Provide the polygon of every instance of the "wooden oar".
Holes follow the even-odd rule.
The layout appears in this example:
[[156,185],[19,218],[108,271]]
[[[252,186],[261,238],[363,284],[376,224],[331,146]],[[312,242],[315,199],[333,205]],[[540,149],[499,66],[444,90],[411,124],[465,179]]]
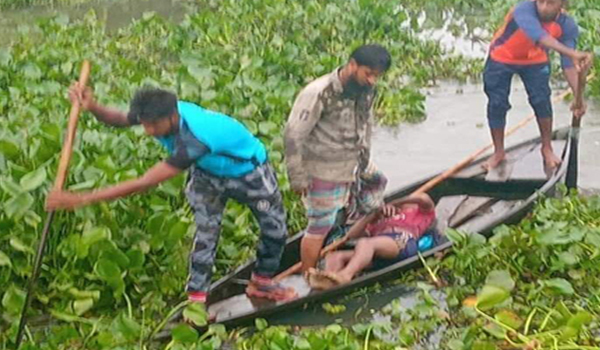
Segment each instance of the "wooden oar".
[[[467,157],[441,174],[430,180],[417,189],[414,193],[424,193],[429,191],[439,184],[458,172],[463,169],[487,151],[494,147],[492,142]],[[327,246],[321,250],[320,255],[322,257],[346,243],[351,233],[361,226],[361,221],[372,221],[377,213],[371,213],[360,220],[351,227],[344,237]],[[298,272],[301,268],[302,264],[299,262],[281,273],[274,278],[275,281],[280,281],[289,276]],[[506,138],[529,123],[536,117],[534,113],[506,131],[505,136]],[[557,102],[563,99],[570,93],[567,89],[554,98],[553,102]],[[395,204],[393,201],[388,204]]]
[[[27,313],[34,287],[40,271],[49,232],[54,216],[54,210],[48,213],[34,263],[33,271],[29,280],[27,292],[22,311],[15,344],[15,349],[19,349],[22,340],[27,318]],[[68,167],[71,158],[72,152],[80,110],[80,103],[74,102],[71,107],[67,133],[63,146],[59,165],[57,175],[54,186],[54,190],[62,190],[66,179]],[[80,86],[84,87],[87,83],[90,72],[90,64],[87,60],[83,62],[80,74],[79,81]]]
[[[582,119],[573,114],[570,132],[570,152],[565,183],[568,189],[576,189],[578,180],[578,148],[580,132],[581,120]],[[574,92],[574,108],[580,108],[584,104],[583,99],[586,82],[586,70],[581,70],[578,75],[578,83],[575,91]]]

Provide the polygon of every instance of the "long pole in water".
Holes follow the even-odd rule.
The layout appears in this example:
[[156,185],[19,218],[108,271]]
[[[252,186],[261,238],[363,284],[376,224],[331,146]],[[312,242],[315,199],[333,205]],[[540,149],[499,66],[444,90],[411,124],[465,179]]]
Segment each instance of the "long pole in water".
[[[15,344],[15,349],[19,349],[23,337],[27,319],[27,313],[36,281],[39,275],[49,232],[54,216],[55,212],[51,210],[48,214],[43,230],[36,255],[32,274],[29,280],[26,297],[23,306]],[[74,101],[71,107],[66,138],[62,150],[57,175],[54,186],[54,190],[59,190],[63,189],[67,174],[68,166],[71,158],[72,152],[80,110],[80,104]],[[90,73],[90,65],[89,61],[85,60],[82,65],[79,80],[80,86],[86,86]]]
[[[424,193],[429,191],[442,182],[466,167],[480,156],[493,147],[493,143],[490,143],[467,157],[446,171],[430,180],[417,189],[414,193]],[[353,225],[345,236],[322,249],[320,255],[323,256],[345,244],[348,236],[358,225],[361,222],[359,221]],[[289,276],[298,272],[301,268],[302,264],[299,262],[281,273],[275,277],[275,281],[280,281]],[[531,115],[524,119],[516,125],[506,131],[505,136],[509,136],[526,125],[534,119],[535,119],[535,115]],[[570,93],[569,90],[565,90],[555,97],[553,102],[557,102],[565,98]],[[375,214],[374,212],[361,219],[368,221],[372,220]],[[583,80],[586,80],[585,75]]]

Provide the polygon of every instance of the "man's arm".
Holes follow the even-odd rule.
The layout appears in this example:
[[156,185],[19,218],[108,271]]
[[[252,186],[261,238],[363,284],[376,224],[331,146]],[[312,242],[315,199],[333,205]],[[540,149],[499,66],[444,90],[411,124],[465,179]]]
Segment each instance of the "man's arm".
[[94,97],[92,89],[88,87],[83,88],[76,83],[69,88],[69,96],[72,102],[78,101],[82,107],[93,114],[96,118],[98,120],[108,125],[119,127],[125,127],[138,124],[137,120],[133,116],[129,116],[125,113],[114,109],[108,108],[97,103]]
[[94,101],[94,102],[87,111],[91,112],[96,118],[96,119],[108,125],[116,127],[127,127],[136,124],[129,118],[127,114],[121,111],[103,106],[99,104]]
[[317,123],[319,121],[323,107],[318,94],[305,90],[300,93],[295,102],[284,131],[285,149],[285,160],[292,189],[298,192],[305,192],[308,187],[308,179],[303,162],[303,150],[306,140]]
[[372,222],[378,219],[381,215],[381,210],[376,211],[371,213],[363,217],[353,224],[346,234],[345,237],[348,239],[352,239],[360,237],[365,235],[367,226]]
[[103,201],[108,201],[123,197],[132,194],[142,192],[163,182],[179,174],[182,170],[165,162],[160,162],[147,171],[144,175],[136,179],[123,182],[107,188],[90,192],[76,193],[72,193],[64,191],[54,191],[49,194],[46,204],[47,210],[64,209],[71,209]]
[[[572,60],[576,69],[579,70],[587,63],[588,58],[588,54],[574,50],[574,44],[572,48],[562,43],[550,35],[542,26],[537,14],[534,2],[523,2],[516,7],[514,11],[514,19],[520,29],[533,41],[547,48],[559,52],[565,58]],[[567,35],[573,35],[573,33],[564,33]]]

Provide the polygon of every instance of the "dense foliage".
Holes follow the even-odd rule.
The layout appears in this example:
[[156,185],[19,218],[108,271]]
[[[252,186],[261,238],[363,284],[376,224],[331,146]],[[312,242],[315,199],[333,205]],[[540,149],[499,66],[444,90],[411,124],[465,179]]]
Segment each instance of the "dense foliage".
[[[482,63],[448,54],[436,43],[417,38],[415,31],[442,23],[449,8],[467,14],[472,27],[496,24],[508,4],[481,0],[406,2],[402,8],[383,0],[344,1],[208,0],[191,7],[183,23],[173,24],[151,14],[111,35],[92,13],[73,23],[65,15],[44,20],[21,33],[11,46],[0,49],[0,246],[0,291],[1,299],[0,345],[10,347],[45,215],[42,204],[55,176],[68,107],[66,88],[76,77],[83,58],[93,62],[92,83],[99,101],[124,108],[135,89],[144,84],[160,85],[177,91],[180,97],[238,117],[268,145],[285,197],[290,232],[296,232],[304,226],[303,207],[290,190],[282,163],[281,129],[297,91],[308,82],[342,64],[352,49],[364,42],[379,42],[389,48],[395,61],[392,69],[382,80],[376,112],[384,125],[424,118],[424,97],[418,89],[444,78],[463,78],[477,76]],[[146,346],[146,340],[181,299],[193,222],[180,190],[186,178],[182,176],[148,193],[59,215],[55,220],[42,274],[34,297],[30,335],[38,343],[30,349],[130,349]],[[480,291],[487,273],[509,273],[517,286],[495,291],[503,298],[511,292],[515,301],[526,292],[545,297],[552,287],[567,290],[566,281],[576,293],[566,294],[566,308],[576,316],[578,307],[597,322],[596,315],[576,297],[596,284],[576,282],[570,270],[592,275],[593,264],[586,264],[595,242],[587,232],[574,241],[546,245],[544,260],[519,262],[519,268],[486,263],[490,259],[466,248],[466,239],[456,239],[462,247],[454,258],[444,261],[437,272],[456,271],[455,290],[448,291],[452,307],[471,294],[488,295]],[[68,182],[70,190],[88,190],[138,176],[165,154],[140,128],[125,130],[107,128],[86,114],[82,116]],[[354,330],[337,326],[294,333],[258,322],[259,333],[237,339],[217,325],[200,338],[184,324],[175,329],[170,349],[189,348],[209,349],[229,340],[244,348],[282,348],[357,348],[369,345],[392,349],[381,328],[357,326]],[[231,202],[226,211],[214,275],[215,279],[252,255],[257,229],[249,211]],[[564,202],[548,201],[533,220],[513,229],[503,229],[505,239],[527,240],[519,232],[555,222],[556,217],[542,214],[549,204],[567,212],[561,222],[576,222],[588,228],[598,224],[572,207],[598,214],[597,206],[574,198]],[[582,46],[592,50],[600,45],[600,5],[594,0],[581,0],[572,4],[583,28]],[[490,342],[481,325],[486,316],[469,314],[476,322],[461,313],[452,338],[444,340],[455,348]],[[558,305],[553,299],[531,317],[529,330],[559,329],[562,321],[547,314]],[[528,304],[504,304],[520,319],[549,299],[537,299]],[[513,253],[498,240],[489,247],[478,246],[477,252],[506,257]],[[583,321],[576,334],[564,342],[593,341]],[[395,341],[410,346],[426,326],[416,321],[412,335]],[[520,245],[522,255],[529,257],[540,248],[538,240]],[[205,321],[202,310],[187,308],[186,313],[199,324]],[[573,263],[557,270],[557,255]],[[600,93],[600,83],[593,81],[590,90],[597,97]],[[421,26],[416,19],[424,9],[428,19]],[[528,340],[548,341],[521,330]],[[422,287],[424,304],[432,305],[426,289]],[[446,319],[436,314],[435,325],[444,324]],[[548,318],[545,328],[541,326],[540,315]],[[523,343],[525,338],[509,339]]]

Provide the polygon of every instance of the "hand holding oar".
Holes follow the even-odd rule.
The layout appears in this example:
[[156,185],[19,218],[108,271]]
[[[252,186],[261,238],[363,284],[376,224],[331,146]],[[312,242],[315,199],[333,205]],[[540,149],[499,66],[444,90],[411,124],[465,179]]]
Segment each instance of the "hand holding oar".
[[567,187],[571,189],[576,189],[578,180],[578,148],[580,129],[582,117],[585,111],[585,103],[583,99],[586,82],[587,80],[586,75],[588,66],[579,71],[576,88],[574,92],[574,102],[572,106],[573,115],[571,124],[570,137],[570,155],[565,182]]
[[[34,263],[33,271],[29,281],[25,300],[22,311],[15,344],[15,349],[19,349],[21,343],[26,322],[26,316],[35,284],[39,274],[47,241],[49,230],[54,217],[54,210],[48,213]],[[54,186],[54,190],[62,190],[66,179],[68,167],[71,158],[72,152],[80,110],[80,104],[74,101],[71,107],[66,138],[62,149],[60,161],[58,168],[57,177]],[[80,86],[86,86],[90,72],[90,64],[86,59],[83,63],[80,75],[79,82]]]

